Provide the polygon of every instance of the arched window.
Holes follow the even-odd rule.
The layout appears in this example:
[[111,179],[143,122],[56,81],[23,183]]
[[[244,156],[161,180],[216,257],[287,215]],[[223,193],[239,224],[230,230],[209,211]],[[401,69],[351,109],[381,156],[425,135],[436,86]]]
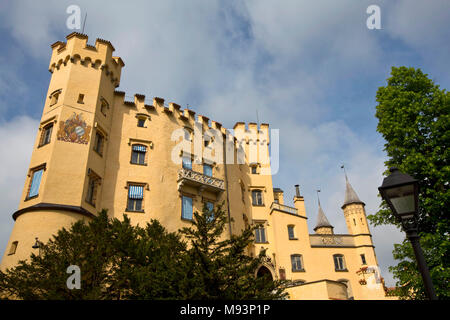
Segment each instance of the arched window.
[[252,193],[252,202],[253,206],[263,206],[263,200],[262,191],[260,190],[253,190]]
[[333,258],[335,267],[335,271],[347,271],[346,267],[345,262],[344,256],[341,254],[336,254],[332,256],[334,257]]
[[136,144],[132,146],[132,152],[131,163],[134,164],[142,165],[146,165],[146,159],[147,147],[143,145],[137,144]]

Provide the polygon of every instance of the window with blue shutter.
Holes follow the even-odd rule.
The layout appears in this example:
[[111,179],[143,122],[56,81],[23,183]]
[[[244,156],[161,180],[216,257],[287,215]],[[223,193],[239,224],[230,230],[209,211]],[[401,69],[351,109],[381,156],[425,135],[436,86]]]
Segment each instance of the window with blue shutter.
[[143,195],[144,187],[140,185],[129,185],[128,200],[127,210],[130,211],[143,211],[142,207]]
[[214,204],[211,202],[206,202],[206,206],[209,211],[210,211],[211,215],[209,219],[209,221],[212,221],[214,218]]
[[185,196],[183,196],[182,199],[182,217],[183,219],[192,220],[193,216],[193,204],[192,206],[193,199],[189,197]]
[[203,166],[203,173],[204,175],[212,177],[212,166],[205,164]]
[[186,169],[192,170],[192,162],[190,157],[183,157],[182,160],[182,167]]
[[133,145],[132,148],[132,154],[131,163],[134,164],[144,165],[146,164],[145,161],[147,149],[147,147],[143,145]]
[[30,187],[28,195],[28,198],[34,197],[38,195],[39,191],[40,184],[42,176],[44,169],[39,169],[41,170],[34,171],[32,178]]

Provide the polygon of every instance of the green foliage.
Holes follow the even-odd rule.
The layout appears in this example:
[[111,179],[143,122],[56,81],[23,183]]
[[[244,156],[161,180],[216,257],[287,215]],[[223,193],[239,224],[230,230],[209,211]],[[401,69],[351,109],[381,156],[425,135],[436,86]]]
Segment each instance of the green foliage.
[[[33,254],[28,261],[20,261],[17,266],[0,273],[0,296],[4,298],[35,299],[253,299],[270,299],[283,297],[281,283],[262,278],[255,278],[255,271],[262,261],[262,256],[252,258],[244,254],[245,250],[252,241],[252,229],[248,228],[242,234],[231,239],[219,241],[225,228],[226,222],[225,214],[220,207],[215,212],[209,211],[205,206],[203,214],[196,213],[191,228],[184,228],[182,233],[190,243],[189,247],[180,233],[169,233],[157,220],[151,220],[144,228],[131,225],[130,219],[125,215],[123,220],[109,219],[105,209],[87,224],[81,221],[73,224],[69,230],[62,229],[40,249],[40,254]],[[78,265],[81,271],[81,289],[68,289],[66,284],[67,278],[71,275],[65,272],[70,265]]]
[[254,227],[248,227],[238,236],[234,235],[229,239],[221,239],[227,223],[227,216],[220,205],[215,212],[209,211],[205,205],[202,214],[195,212],[192,227],[182,229],[181,233],[189,240],[190,248],[188,253],[190,281],[203,284],[199,286],[188,285],[188,287],[196,287],[194,291],[186,292],[185,298],[190,299],[283,299],[288,295],[283,292],[287,281],[272,281],[270,276],[255,277],[258,267],[262,265],[266,252],[262,252],[256,257],[251,257],[246,251],[253,242]]
[[[391,77],[387,79],[387,86],[379,88],[376,97],[378,103],[376,116],[379,120],[377,128],[386,141],[384,149],[389,157],[385,163],[388,168],[393,166],[419,180],[419,201],[418,224],[425,256],[432,275],[434,285],[440,298],[449,298],[449,255],[448,251],[439,251],[448,248],[449,235],[448,212],[450,205],[450,192],[449,188],[450,174],[450,93],[441,89],[419,69],[400,67],[392,67]],[[399,292],[404,298],[423,298],[424,287],[415,264],[415,258],[411,247],[407,241],[394,247],[394,257],[401,262],[391,269],[398,280]],[[374,215],[367,216],[374,225],[389,224],[400,226],[388,208],[387,204],[383,201],[378,212]],[[443,254],[435,255],[437,250]]]

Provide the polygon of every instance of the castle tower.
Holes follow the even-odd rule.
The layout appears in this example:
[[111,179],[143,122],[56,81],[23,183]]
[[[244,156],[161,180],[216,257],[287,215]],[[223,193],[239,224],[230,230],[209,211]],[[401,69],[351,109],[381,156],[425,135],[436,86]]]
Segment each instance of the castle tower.
[[361,234],[370,234],[367,220],[365,210],[365,203],[361,201],[351,185],[346,174],[345,173],[346,183],[345,199],[341,208],[343,209],[346,222],[349,233],[354,235]]
[[112,56],[114,48],[108,40],[96,39],[95,46],[87,45],[87,35],[74,32],[66,37],[67,42],[59,41],[51,45],[52,53],[49,68],[51,78],[23,191],[18,211],[13,214],[15,223],[0,266],[2,270],[14,265],[20,260],[28,258],[32,252],[38,253],[33,247],[37,239],[45,243],[59,228],[68,227],[74,222],[91,217],[102,207],[95,199],[100,199],[101,186],[105,168],[105,143],[108,139],[111,124],[114,89],[119,85],[121,69],[124,65],[120,58]]
[[317,190],[318,204],[318,214],[316,226],[315,225],[314,231],[318,234],[334,234],[333,230],[334,228],[330,223],[324,213],[322,208],[321,207],[320,200],[318,194],[318,192],[321,190]]
[[335,233],[333,231],[334,227],[330,224],[323,211],[319,201],[318,213],[317,222],[315,227],[314,230],[317,234],[331,234]]

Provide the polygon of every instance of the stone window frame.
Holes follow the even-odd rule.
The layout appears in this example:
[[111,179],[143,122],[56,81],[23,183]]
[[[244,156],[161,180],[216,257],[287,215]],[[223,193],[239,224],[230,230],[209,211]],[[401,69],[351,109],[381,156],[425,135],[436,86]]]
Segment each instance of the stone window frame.
[[[52,137],[54,130],[56,122],[57,124],[56,116],[54,116],[40,123],[39,131],[41,131],[39,141],[37,148],[39,148],[51,143]],[[46,129],[51,126],[52,127],[49,140],[47,143],[43,144],[44,140],[46,131]]]
[[[126,208],[125,207],[125,212],[141,213],[145,213],[145,191],[150,191],[149,184],[144,182],[127,181],[125,188],[127,191],[126,195],[127,199]],[[143,193],[141,201],[141,210],[130,210],[129,207],[129,199],[130,201],[129,194],[129,187],[131,186],[142,186],[143,188]]]
[[8,256],[10,255],[14,255],[16,253],[18,245],[18,241],[13,241],[11,244],[10,249],[8,255]]
[[106,117],[107,115],[106,110],[109,110],[109,104],[107,100],[103,97],[100,97],[100,112]]
[[[87,184],[85,202],[96,208],[96,201],[98,197],[99,187],[100,186],[102,182],[102,178],[91,169],[89,167],[87,175],[88,179],[87,180]],[[89,189],[91,186],[91,181],[93,184],[93,189],[91,195]]]
[[[35,172],[41,170],[42,168],[44,172],[43,173],[46,171],[46,163],[43,163],[39,165],[31,168],[30,168],[27,175],[28,185],[24,201],[27,201],[38,197],[39,196],[39,192],[35,195],[30,197],[28,196],[31,188],[34,175]],[[42,175],[39,186],[39,190],[42,183],[42,181],[43,175]]]
[[60,96],[62,92],[62,88],[61,88],[52,92],[49,96],[50,101],[49,105],[50,107],[58,103],[59,97]]
[[[267,226],[267,220],[253,220],[253,223],[258,226],[260,226],[255,229],[255,243],[258,244],[267,244],[269,243],[268,239]],[[257,237],[257,230],[261,230],[262,228],[264,237],[263,238],[265,239],[260,239],[262,238],[261,236]],[[265,241],[260,241],[263,240]]]
[[[294,224],[291,224],[287,225],[288,232],[288,236],[289,240],[298,240],[297,236],[296,238],[295,226]],[[291,235],[289,232],[290,228],[292,228],[292,238]]]
[[[333,258],[334,268],[336,272],[348,272],[348,270],[346,264],[345,257],[343,254],[337,253],[338,254],[333,254]],[[338,263],[341,261],[343,263]],[[342,267],[339,265],[342,264]]]
[[[303,259],[303,255],[301,254],[297,254],[291,254],[291,271],[294,272],[305,272],[305,268]],[[294,260],[295,258],[299,258],[299,259],[295,261],[295,262],[299,261],[300,265],[300,268],[294,268]]]

